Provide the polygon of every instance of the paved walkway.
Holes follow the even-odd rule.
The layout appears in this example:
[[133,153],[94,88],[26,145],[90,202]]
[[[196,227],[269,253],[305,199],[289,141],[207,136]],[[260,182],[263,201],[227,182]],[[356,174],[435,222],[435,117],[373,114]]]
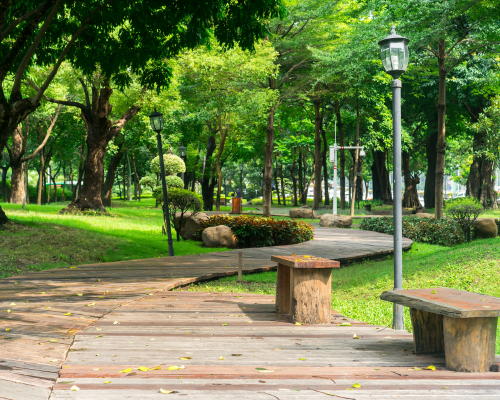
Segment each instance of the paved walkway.
[[[415,356],[411,355],[411,335],[352,321],[334,313],[331,326],[293,326],[282,316],[275,316],[272,296],[166,292],[178,286],[204,279],[236,273],[238,251],[202,255],[140,260],[88,265],[34,273],[2,280],[0,286],[0,399],[20,400],[65,399],[146,399],[163,398],[160,388],[194,399],[264,399],[274,397],[280,399],[324,398],[323,391],[350,399],[378,398],[387,399],[403,394],[406,399],[420,398],[423,390],[443,398],[458,399],[481,394],[481,398],[498,398],[497,374],[457,374],[442,370],[443,358]],[[276,268],[269,258],[273,254],[306,254],[344,261],[392,252],[392,237],[366,231],[316,228],[314,241],[297,245],[244,250],[244,268],[248,273]],[[435,365],[439,371],[408,371],[408,367]],[[362,384],[361,390],[345,391],[355,383]],[[351,327],[340,327],[338,322],[351,322]],[[178,370],[166,369],[173,365],[186,367]],[[360,340],[352,339],[355,332]],[[75,384],[80,390],[71,391]]]

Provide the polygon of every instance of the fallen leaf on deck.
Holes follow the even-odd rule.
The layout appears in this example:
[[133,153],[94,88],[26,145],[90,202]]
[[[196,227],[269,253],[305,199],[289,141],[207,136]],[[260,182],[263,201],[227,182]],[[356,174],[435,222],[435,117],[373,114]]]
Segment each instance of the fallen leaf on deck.
[[7,311],[7,313],[11,313],[12,312],[9,308]]
[[165,390],[161,388],[159,390],[160,393],[165,394],[169,394],[178,393],[177,391],[173,391]]
[[276,349],[271,349],[277,351],[282,350],[281,348],[280,348],[274,348]]
[[435,366],[431,365],[427,367],[426,370],[433,370],[434,371],[436,369]]
[[178,359],[183,360],[189,360],[193,358],[191,357],[181,357]]
[[302,323],[296,322],[295,325],[302,325]]
[[359,339],[359,335],[358,337],[354,332],[353,339]]
[[71,313],[70,313],[66,313],[62,315],[67,316],[71,315]]
[[437,293],[434,289],[433,291],[432,289],[431,294],[437,294]]
[[176,370],[183,369],[186,367],[182,366],[171,366],[166,369],[168,370]]
[[93,368],[93,370],[101,370],[101,368]]
[[149,369],[149,368],[142,366],[141,366],[137,369],[140,371],[148,371]]
[[423,369],[421,368],[415,367],[413,368],[408,368],[408,370],[411,370],[420,371]]
[[6,328],[5,331],[7,331],[7,332],[11,330],[8,328]]
[[243,354],[232,354],[232,356],[240,356]]
[[10,303],[11,307],[13,304],[15,307],[16,303]]
[[107,384],[111,383],[111,381],[105,381],[102,383]]
[[222,326],[227,326],[228,324],[227,323],[223,323]]
[[149,369],[152,370],[161,370],[161,367],[159,366],[152,368]]
[[59,341],[55,339],[51,339],[48,341],[53,342],[57,342]]
[[78,387],[75,385],[74,385],[69,389],[72,391],[76,391],[80,390],[79,387]]
[[83,293],[76,293],[77,296],[83,296]]
[[123,373],[127,373],[132,371],[132,368],[130,368],[126,369],[118,372]]
[[354,383],[353,386],[353,388],[361,388],[361,385],[358,383]]
[[307,361],[306,360],[305,358],[299,358],[299,360],[303,361]]
[[88,306],[93,306],[97,303],[93,302],[95,303],[90,303],[86,305]]
[[342,323],[337,326],[351,326],[353,325],[347,322],[343,323]]
[[50,362],[56,362],[59,360],[55,359],[54,360],[50,360]]
[[220,355],[219,360],[224,360],[225,359],[222,355],[221,357]]
[[114,321],[113,324],[121,324],[117,321]]

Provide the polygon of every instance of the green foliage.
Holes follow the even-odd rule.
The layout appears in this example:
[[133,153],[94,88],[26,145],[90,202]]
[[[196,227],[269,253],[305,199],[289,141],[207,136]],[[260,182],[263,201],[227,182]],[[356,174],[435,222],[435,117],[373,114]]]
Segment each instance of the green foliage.
[[150,189],[152,191],[156,188],[157,184],[157,180],[154,178],[150,176],[146,176],[142,178],[141,179],[139,182],[140,185]]
[[[165,175],[172,175],[185,172],[186,168],[183,160],[179,157],[175,155],[171,154],[164,154],[164,161]],[[151,171],[154,173],[160,173],[160,168],[159,155],[151,161]]]
[[262,217],[251,217],[242,215],[237,217],[226,215],[216,215],[211,217],[206,221],[202,222],[201,226],[195,238],[201,241],[201,233],[205,228],[223,225],[230,227],[238,239],[240,248],[251,247],[260,247],[295,244],[307,241],[313,239],[313,230],[312,226],[305,222],[294,220],[275,220],[271,218]]
[[[193,216],[202,210],[203,206],[203,201],[201,196],[194,192],[180,188],[176,188],[174,189],[169,189],[168,192],[169,212],[170,220],[177,234],[177,240],[180,241],[180,232],[184,215],[187,211],[191,211]],[[158,190],[154,192],[157,199],[164,209],[162,192],[160,188],[160,196],[158,196]]]
[[[462,243],[464,239],[462,234],[461,227],[456,221],[446,218],[436,220],[433,218],[407,217],[402,220],[402,236],[410,239],[415,242],[419,242],[439,245],[444,246],[453,246]],[[392,235],[394,234],[393,217],[382,217],[380,218],[371,218],[363,219],[360,225],[360,229],[378,232]]]
[[446,202],[446,214],[457,222],[463,230],[464,238],[468,243],[471,239],[471,229],[473,223],[483,210],[481,203],[477,199],[470,197],[458,198]]

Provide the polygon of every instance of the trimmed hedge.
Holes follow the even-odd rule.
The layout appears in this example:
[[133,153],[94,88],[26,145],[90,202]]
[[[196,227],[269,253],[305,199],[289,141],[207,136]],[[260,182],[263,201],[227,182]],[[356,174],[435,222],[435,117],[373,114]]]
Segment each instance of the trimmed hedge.
[[[447,218],[443,218],[436,220],[434,218],[404,217],[402,223],[403,237],[408,238],[415,242],[420,242],[445,246],[453,246],[464,242],[464,235],[461,227],[456,221]],[[360,225],[360,229],[378,232],[394,235],[393,217],[383,217],[378,218],[363,219]]]
[[238,239],[240,248],[255,247],[260,247],[295,244],[307,241],[313,239],[313,229],[311,225],[302,221],[290,220],[275,220],[271,218],[263,217],[252,217],[243,215],[239,216],[219,215],[214,215],[202,223],[200,228],[193,239],[200,240],[202,232],[205,228],[223,225],[230,227]]

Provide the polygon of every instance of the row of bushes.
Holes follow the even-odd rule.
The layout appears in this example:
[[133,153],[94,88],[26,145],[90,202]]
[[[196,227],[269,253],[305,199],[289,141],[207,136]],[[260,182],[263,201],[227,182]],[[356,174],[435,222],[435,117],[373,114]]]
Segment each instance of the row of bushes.
[[[433,218],[404,217],[402,221],[402,226],[403,236],[410,239],[415,242],[420,242],[445,246],[453,246],[464,242],[464,237],[463,230],[459,223],[453,219],[443,218],[437,220]],[[393,217],[382,217],[376,218],[363,219],[360,225],[360,229],[393,235],[394,233]]]
[[218,215],[210,217],[207,221],[202,222],[201,226],[197,233],[193,238],[196,240],[201,240],[201,233],[205,228],[223,225],[230,227],[238,239],[240,248],[274,246],[295,244],[307,241],[313,239],[313,229],[311,225],[302,221],[292,220],[275,220],[271,218],[261,217]]

